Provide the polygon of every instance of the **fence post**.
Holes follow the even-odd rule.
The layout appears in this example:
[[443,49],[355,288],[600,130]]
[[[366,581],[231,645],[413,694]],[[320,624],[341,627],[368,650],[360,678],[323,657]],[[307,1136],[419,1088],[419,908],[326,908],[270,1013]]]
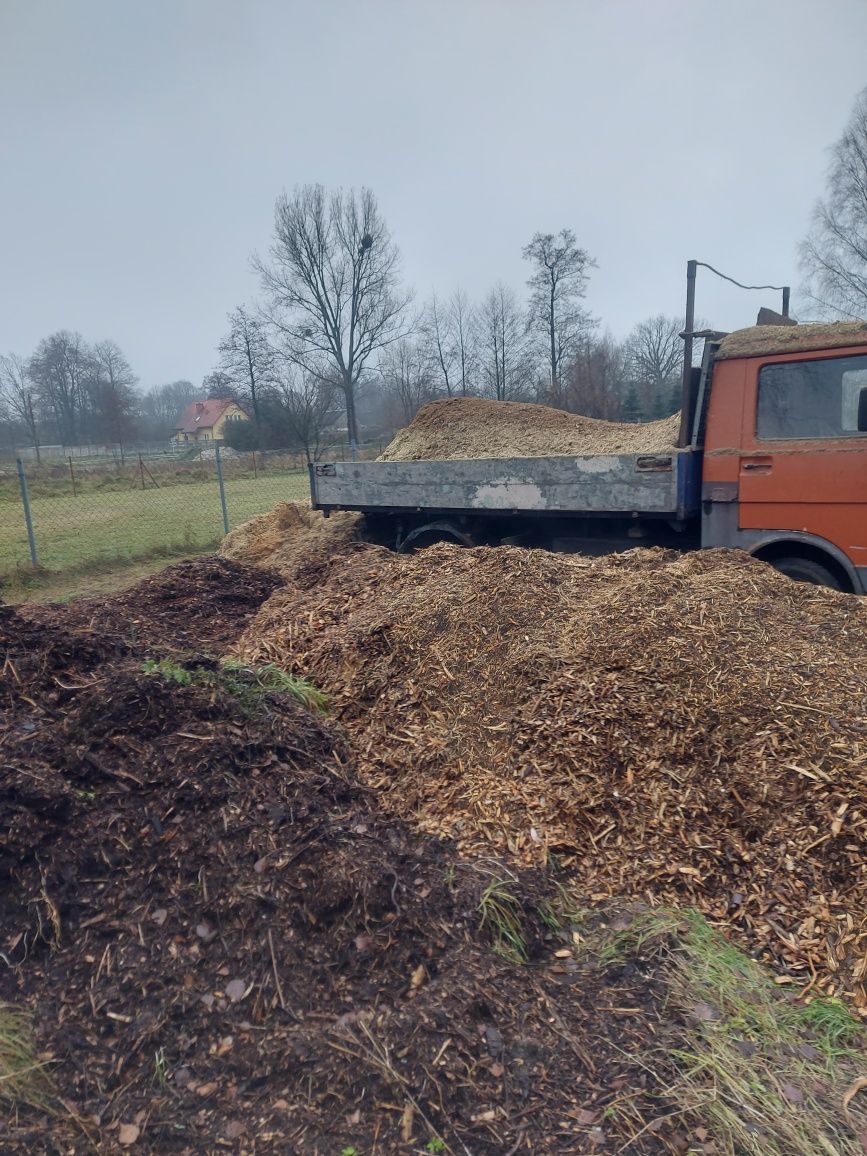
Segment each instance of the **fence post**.
[[76,497],[76,488],[72,456],[70,455],[68,460],[69,464],[69,468],[70,476],[72,487],[72,493],[73,497]]
[[214,443],[216,472],[218,481],[224,531],[225,536],[229,533],[229,524],[227,507],[219,444]]
[[17,458],[17,468],[29,545],[31,562],[34,567],[38,566],[38,557],[30,507],[26,476],[22,460]]

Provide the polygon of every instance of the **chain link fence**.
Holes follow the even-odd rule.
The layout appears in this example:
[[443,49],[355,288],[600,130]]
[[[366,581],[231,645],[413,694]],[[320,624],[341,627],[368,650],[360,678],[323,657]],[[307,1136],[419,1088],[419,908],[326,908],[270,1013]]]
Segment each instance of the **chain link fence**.
[[[123,464],[112,460],[82,462],[74,457],[42,464],[19,460],[0,466],[0,581],[33,574],[35,566],[46,571],[63,571],[206,550],[217,546],[227,530],[283,501],[304,500],[310,497],[306,458],[296,452],[239,453],[225,447],[209,446],[194,461],[127,455]],[[339,460],[350,455],[346,446],[334,446],[323,453],[323,460]],[[381,447],[379,442],[360,446],[359,457],[375,457]]]

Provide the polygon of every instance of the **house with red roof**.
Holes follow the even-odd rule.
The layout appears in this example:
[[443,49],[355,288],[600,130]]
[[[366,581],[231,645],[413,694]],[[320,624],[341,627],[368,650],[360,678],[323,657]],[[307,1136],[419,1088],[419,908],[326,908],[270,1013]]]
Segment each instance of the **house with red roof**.
[[173,440],[180,444],[197,444],[224,440],[226,425],[231,422],[249,420],[247,412],[233,400],[227,398],[193,402],[182,413],[175,424]]

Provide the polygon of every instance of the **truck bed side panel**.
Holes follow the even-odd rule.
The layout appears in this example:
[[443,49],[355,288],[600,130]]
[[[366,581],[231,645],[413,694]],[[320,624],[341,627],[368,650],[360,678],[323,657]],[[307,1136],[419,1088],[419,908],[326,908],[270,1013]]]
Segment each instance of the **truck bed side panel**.
[[391,510],[429,510],[487,512],[592,513],[626,513],[683,516],[693,499],[693,454],[688,450],[659,455],[635,455],[430,461],[323,463],[311,468],[313,505],[320,509]]

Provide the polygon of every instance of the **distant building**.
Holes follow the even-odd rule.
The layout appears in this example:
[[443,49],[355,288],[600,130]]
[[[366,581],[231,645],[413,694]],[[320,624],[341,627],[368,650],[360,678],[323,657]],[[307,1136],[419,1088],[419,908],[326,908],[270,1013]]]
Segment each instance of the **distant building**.
[[174,441],[179,444],[223,441],[227,423],[248,420],[248,413],[232,399],[210,399],[205,401],[193,402],[183,411],[174,428]]

